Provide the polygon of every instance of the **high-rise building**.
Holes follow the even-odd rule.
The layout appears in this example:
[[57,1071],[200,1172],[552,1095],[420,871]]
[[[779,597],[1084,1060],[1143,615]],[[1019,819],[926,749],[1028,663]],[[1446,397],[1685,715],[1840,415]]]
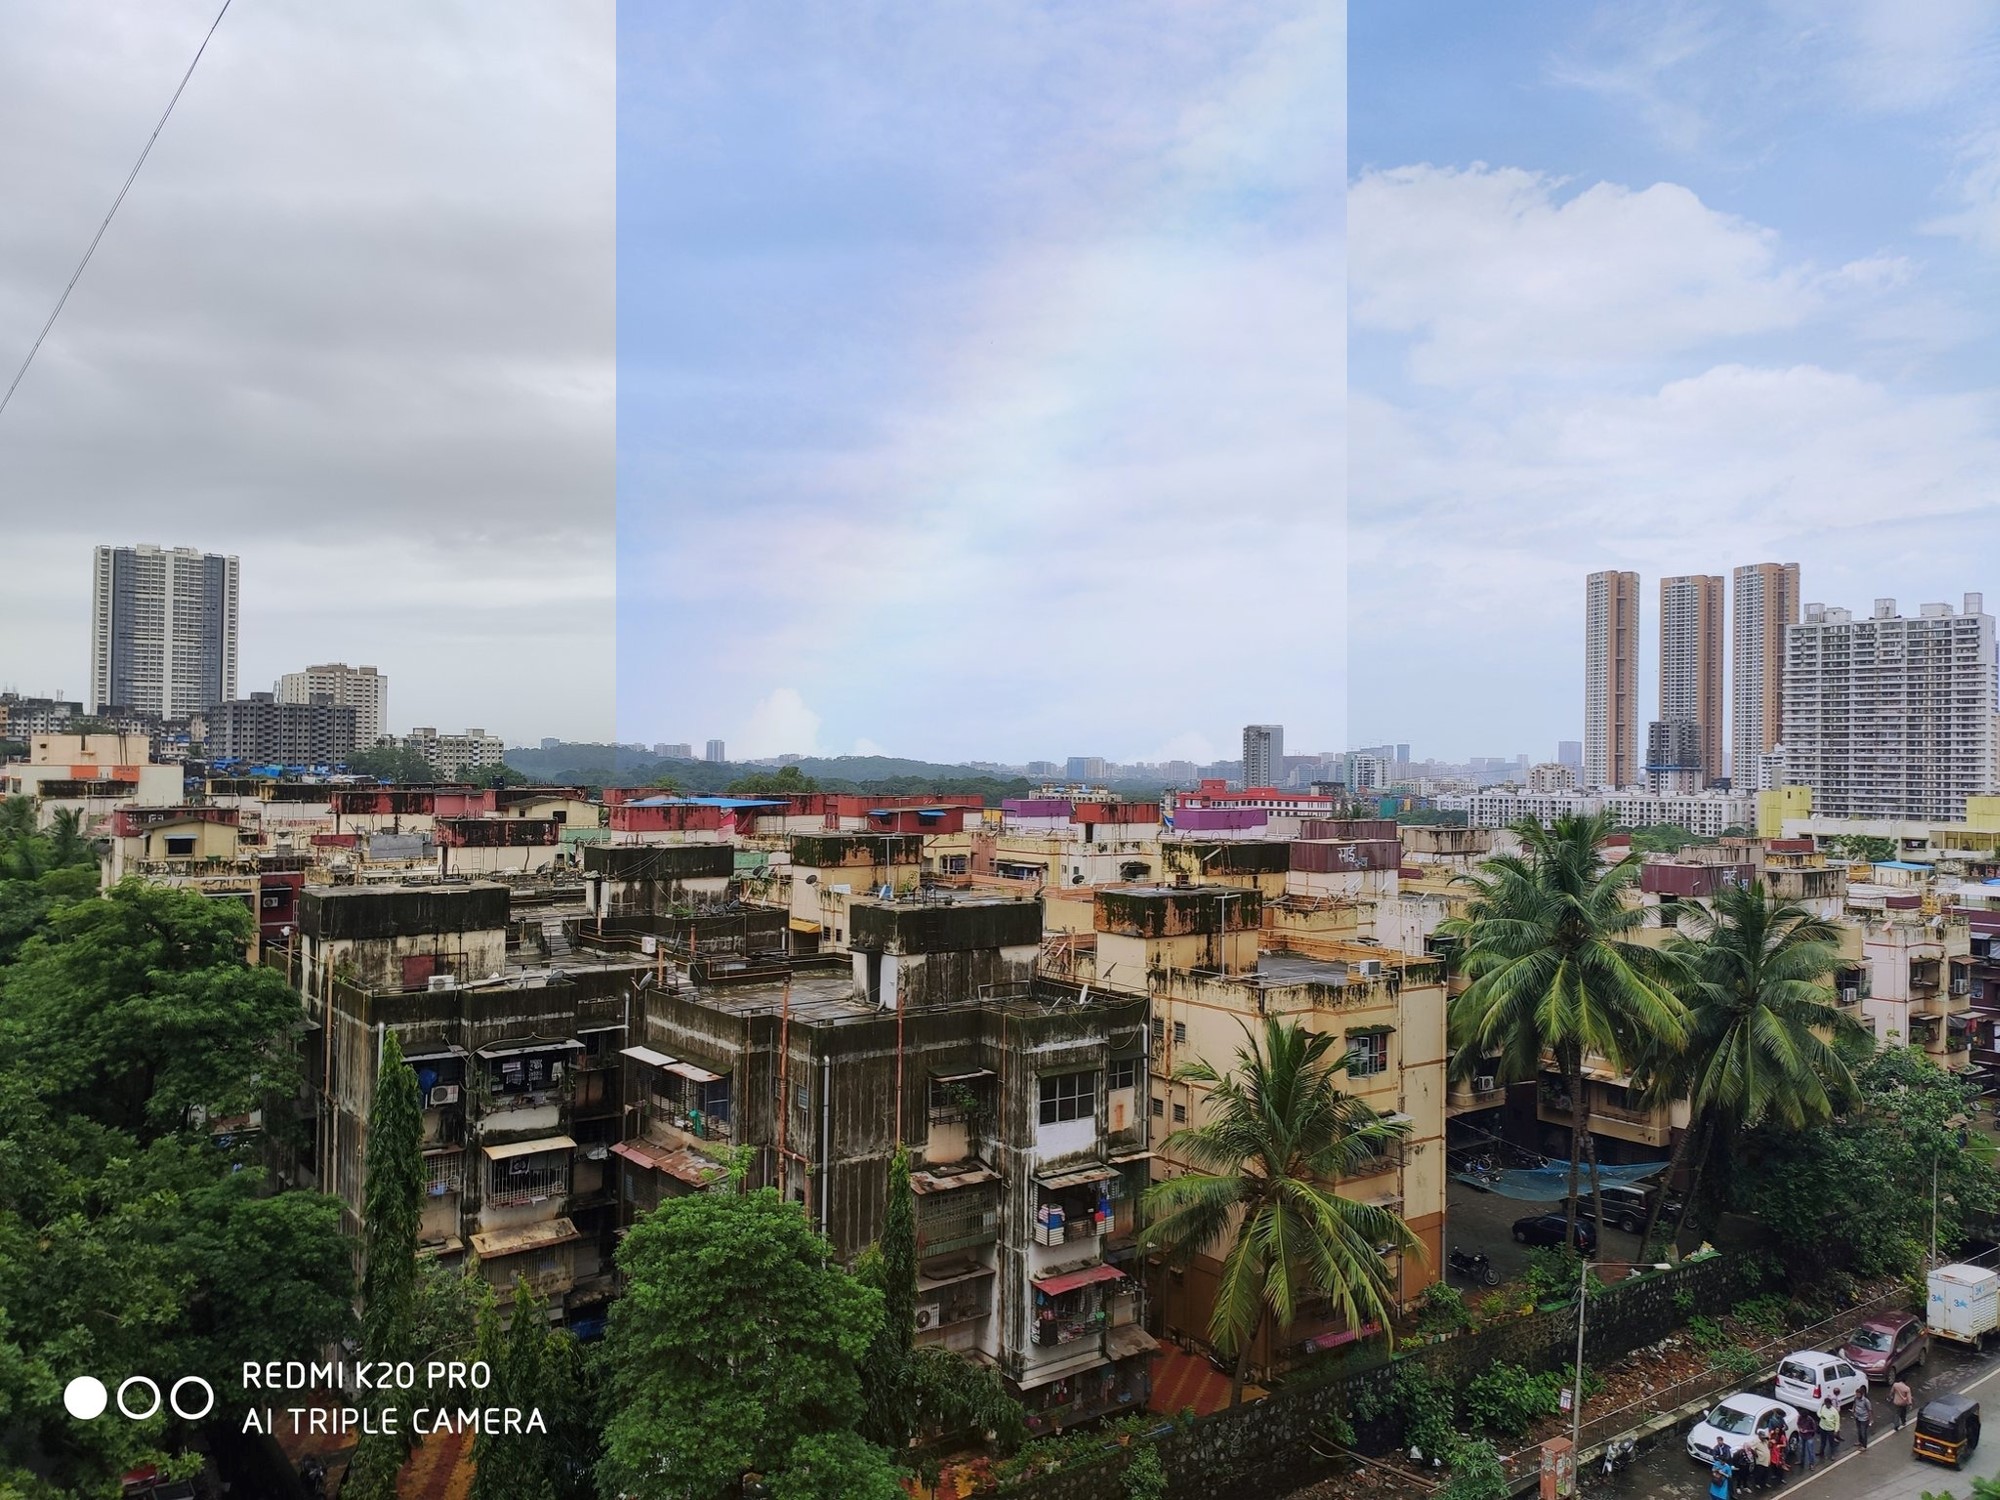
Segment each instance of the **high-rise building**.
[[1099,756],[1071,756],[1066,759],[1065,776],[1073,783],[1097,782],[1104,779],[1106,772],[1106,759]]
[[1697,769],[1705,786],[1723,777],[1724,675],[1724,579],[1719,575],[1690,575],[1660,580],[1660,722],[1695,726],[1698,749]]
[[344,663],[329,663],[282,675],[276,689],[276,701],[285,704],[310,704],[321,698],[355,711],[355,745],[370,748],[387,733],[387,678],[372,666],[350,667]]
[[1275,724],[1255,724],[1245,726],[1242,736],[1243,752],[1243,783],[1245,787],[1271,787],[1277,785],[1283,762],[1283,727]]
[[422,756],[441,780],[448,781],[468,771],[504,765],[505,743],[500,737],[488,735],[482,728],[469,728],[462,734],[441,734],[435,727],[418,726],[400,739],[401,746]]
[[1580,772],[1583,764],[1583,741],[1562,740],[1558,742],[1555,763]]
[[1800,572],[1798,564],[1759,563],[1734,568],[1732,675],[1731,781],[1733,790],[1757,791],[1762,758],[1781,742],[1787,628],[1800,619]]
[[285,701],[270,693],[253,693],[249,698],[212,705],[202,711],[206,729],[205,747],[210,759],[242,759],[261,765],[311,766],[341,763],[357,747],[357,711],[352,705],[337,704],[324,692],[305,702]]
[[2000,680],[1994,618],[1984,612],[1982,595],[1968,592],[1959,613],[1946,604],[1924,604],[1915,619],[1900,616],[1893,599],[1877,599],[1871,617],[1857,620],[1849,610],[1808,603],[1803,620],[1786,631],[1782,736],[1786,780],[1812,789],[1815,816],[1956,821],[1965,818],[1967,798],[1995,791],[1995,712]]
[[144,544],[130,547],[98,546],[94,551],[90,711],[95,714],[115,705],[172,718],[182,718],[237,696],[238,558]]
[[711,763],[721,763],[726,761],[726,748],[724,739],[711,739],[706,742],[704,759]]
[[1585,693],[1585,726],[1582,782],[1588,787],[1624,788],[1636,784],[1640,730],[1636,697],[1639,638],[1639,578],[1637,572],[1605,571],[1589,575],[1586,582]]

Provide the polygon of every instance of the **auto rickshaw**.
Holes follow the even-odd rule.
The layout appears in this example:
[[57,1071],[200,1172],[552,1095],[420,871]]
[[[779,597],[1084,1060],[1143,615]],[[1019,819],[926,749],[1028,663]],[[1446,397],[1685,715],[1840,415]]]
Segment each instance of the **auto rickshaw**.
[[1978,1443],[1981,1423],[1979,1402],[1964,1395],[1953,1393],[1938,1397],[1925,1404],[1917,1415],[1913,1443],[1913,1456],[1959,1468]]

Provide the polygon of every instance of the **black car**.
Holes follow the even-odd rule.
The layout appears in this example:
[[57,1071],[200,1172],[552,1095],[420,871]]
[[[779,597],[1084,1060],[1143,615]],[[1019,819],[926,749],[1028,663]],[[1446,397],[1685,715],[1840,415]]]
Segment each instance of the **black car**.
[[[1606,1210],[1600,1217],[1594,1200],[1587,1194],[1577,1199],[1577,1217],[1603,1221],[1632,1235],[1643,1232],[1652,1204],[1653,1192],[1647,1188],[1631,1185],[1607,1185],[1602,1189]],[[1680,1217],[1681,1202],[1670,1194],[1661,1210],[1661,1221],[1670,1233]]]
[[[1552,1247],[1563,1245],[1566,1220],[1562,1213],[1550,1213],[1518,1219],[1512,1224],[1512,1236],[1517,1242],[1534,1246]],[[1575,1249],[1586,1255],[1595,1253],[1597,1246],[1597,1231],[1587,1220],[1579,1219],[1576,1224]]]

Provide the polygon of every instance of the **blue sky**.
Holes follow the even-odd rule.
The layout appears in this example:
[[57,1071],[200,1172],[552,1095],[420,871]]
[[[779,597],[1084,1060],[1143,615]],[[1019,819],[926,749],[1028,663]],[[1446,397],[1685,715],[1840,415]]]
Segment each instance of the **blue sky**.
[[950,759],[1099,754],[1127,758],[1228,753],[1242,722],[1283,718],[1293,746],[1337,748],[1344,737],[1344,54],[1340,8],[1320,4],[828,5],[621,8],[619,25],[619,737],[642,740],[727,738],[733,755],[874,751]]
[[[1658,577],[1768,560],[1801,562],[1805,599],[1862,607],[1879,595],[1913,606],[1981,589],[2000,606],[1994,515],[2000,482],[2000,364],[1993,341],[2000,273],[2000,8],[1971,2],[1758,4],[1357,6],[1349,42],[1351,716],[1357,739],[1392,737],[1451,754],[1526,750],[1542,756],[1580,731],[1582,576],[1599,567],[1642,573],[1642,634],[1654,642]],[[1650,648],[1641,675],[1646,715],[1657,708]]]

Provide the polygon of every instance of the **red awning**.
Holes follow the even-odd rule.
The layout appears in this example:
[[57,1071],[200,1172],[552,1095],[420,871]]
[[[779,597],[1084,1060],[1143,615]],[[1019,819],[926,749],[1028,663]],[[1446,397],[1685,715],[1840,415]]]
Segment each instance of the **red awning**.
[[1108,1265],[1098,1265],[1076,1271],[1034,1280],[1036,1290],[1050,1296],[1059,1295],[1090,1284],[1124,1279],[1124,1273],[1116,1267]]

